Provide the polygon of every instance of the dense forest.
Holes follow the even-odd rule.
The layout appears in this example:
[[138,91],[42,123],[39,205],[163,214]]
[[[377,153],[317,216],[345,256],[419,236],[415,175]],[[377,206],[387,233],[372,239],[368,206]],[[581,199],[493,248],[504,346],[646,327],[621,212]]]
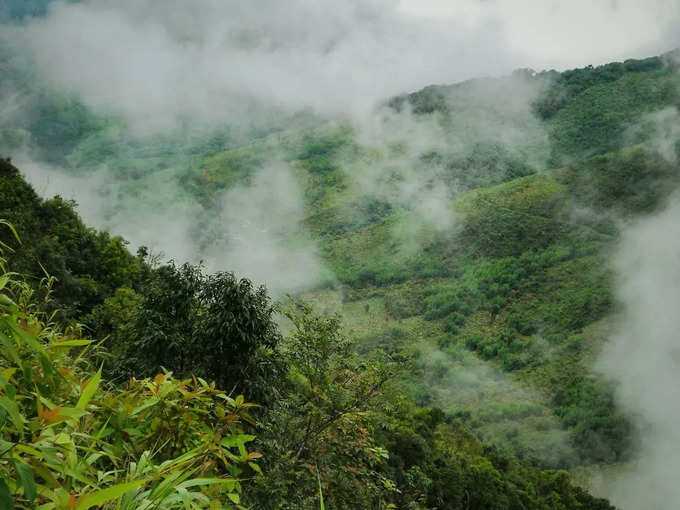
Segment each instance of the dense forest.
[[[559,72],[521,69],[506,77],[475,79],[384,99],[367,122],[253,105],[247,122],[195,127],[188,121],[172,132],[138,134],[125,118],[92,109],[77,95],[43,79],[31,55],[2,37],[0,53],[0,345],[0,508],[85,508],[462,509],[611,509],[590,483],[594,475],[632,462],[642,433],[632,415],[616,401],[616,383],[593,366],[623,313],[611,261],[626,226],[665,208],[680,184],[679,52]],[[8,2],[0,10],[0,20],[21,21],[44,13],[48,2]],[[81,190],[77,204],[65,188],[51,186],[60,179]],[[166,226],[173,243],[157,245]],[[119,233],[143,231],[130,242]],[[155,221],[137,229],[146,215]]]
[[[463,422],[437,408],[418,405],[399,381],[406,366],[403,360],[380,351],[357,353],[358,345],[343,334],[339,317],[320,314],[300,300],[274,306],[263,288],[228,273],[205,274],[200,266],[153,263],[144,248],[131,255],[122,239],[86,227],[68,202],[58,198],[41,200],[8,161],[0,162],[3,214],[14,222],[2,224],[2,394],[0,398],[3,450],[0,493],[5,508],[90,508],[94,507],[161,508],[391,508],[613,508],[572,484],[566,471],[533,468],[479,441]],[[289,321],[283,333],[275,316]]]

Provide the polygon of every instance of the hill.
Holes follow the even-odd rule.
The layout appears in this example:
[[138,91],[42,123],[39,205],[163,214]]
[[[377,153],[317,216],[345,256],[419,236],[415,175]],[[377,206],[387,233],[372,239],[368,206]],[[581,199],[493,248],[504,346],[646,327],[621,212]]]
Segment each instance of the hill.
[[[354,352],[368,360],[384,356],[401,367],[394,384],[409,403],[401,416],[382,415],[371,422],[373,440],[389,450],[391,459],[381,473],[403,490],[402,502],[416,500],[421,489],[429,509],[443,499],[439,474],[443,452],[458,451],[452,470],[468,481],[483,462],[506,491],[531,492],[521,482],[544,476],[537,469],[561,469],[626,462],[636,439],[631,421],[616,405],[613,384],[592,370],[592,363],[617,321],[610,258],[623,222],[657,211],[678,186],[677,53],[563,72],[520,70],[507,77],[431,87],[385,101],[367,119],[331,119],[307,113],[293,114],[263,109],[248,126],[226,125],[210,131],[194,128],[161,135],[137,135],[122,119],[97,116],[76,99],[36,79],[29,58],[6,46],[0,59],[2,89],[24,91],[12,114],[0,121],[4,151],[27,153],[81,183],[105,162],[107,179],[116,183],[109,210],[92,214],[98,225],[115,229],[147,211],[174,211],[174,227],[186,258],[207,259],[210,269],[229,269],[252,276],[259,268],[283,290],[292,290],[324,312],[340,312]],[[87,229],[64,199],[41,200],[10,165],[4,164],[0,211],[27,239],[8,259],[10,266],[39,282],[43,270],[58,277],[53,294],[64,318],[84,321],[96,336],[110,336],[117,343],[111,355],[125,358],[143,326],[125,326],[136,303],[154,299],[148,283],[157,270],[143,248],[136,257],[127,252],[123,239]],[[184,297],[196,300],[204,278],[168,268],[154,285],[186,284]],[[272,256],[261,260],[238,243],[244,238]],[[515,508],[500,497],[477,508]],[[405,489],[422,472],[425,479],[418,490]],[[263,401],[270,397],[256,385],[250,391]],[[174,332],[176,317],[159,321]],[[338,466],[331,462],[325,474],[330,481]],[[414,460],[400,454],[412,448],[418,452]],[[198,327],[188,310],[181,320]],[[407,439],[405,429],[418,430]]]
[[[415,406],[394,375],[404,368],[375,354],[358,357],[340,331],[339,318],[313,315],[310,307],[299,303],[282,312],[294,327],[283,339],[272,321],[274,311],[265,292],[225,272],[203,277],[200,267],[150,264],[142,250],[133,258],[118,239],[84,227],[71,204],[58,199],[42,201],[7,160],[0,163],[3,213],[33,227],[23,239],[5,222],[3,236],[2,343],[0,357],[2,372],[2,442],[8,448],[0,468],[0,497],[7,508],[30,508],[37,503],[66,508],[162,505],[166,508],[242,508],[239,503],[290,508],[310,507],[323,497],[333,508],[382,507],[394,503],[415,508],[449,507],[486,508],[612,508],[571,484],[566,472],[533,469],[482,444],[461,424],[446,417],[440,409]],[[234,399],[200,377],[258,396],[265,406],[252,417],[242,394]],[[62,317],[81,315],[95,336],[107,335],[105,349],[82,337],[81,327]],[[89,301],[73,301],[69,288],[78,292],[85,278],[94,291]],[[24,264],[28,271],[40,267],[44,278],[6,270]],[[47,267],[63,271],[56,280]],[[92,250],[82,258],[84,243]],[[82,348],[78,356],[64,353]]]

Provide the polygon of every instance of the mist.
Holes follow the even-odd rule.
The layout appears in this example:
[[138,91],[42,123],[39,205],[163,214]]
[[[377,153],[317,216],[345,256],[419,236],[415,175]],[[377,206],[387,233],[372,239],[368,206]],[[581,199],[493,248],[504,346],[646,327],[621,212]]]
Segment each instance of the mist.
[[680,497],[680,488],[676,481],[677,468],[680,463],[680,431],[677,426],[679,418],[676,402],[680,396],[680,345],[678,338],[680,319],[677,310],[680,305],[680,224],[677,220],[680,215],[680,197],[676,196],[670,205],[661,213],[638,222],[624,232],[614,263],[619,279],[618,298],[623,308],[622,320],[617,332],[606,346],[599,360],[599,367],[603,373],[617,381],[619,403],[631,416],[639,431],[639,450],[632,464],[604,490],[611,493],[612,502],[624,509],[673,508]]
[[[427,243],[429,233],[449,232],[458,224],[451,200],[477,185],[469,180],[489,169],[468,169],[459,165],[476,145],[500,144],[532,173],[546,169],[550,147],[545,127],[533,116],[531,105],[543,86],[528,73],[500,82],[493,78],[507,75],[517,68],[564,69],[662,53],[680,45],[680,4],[674,0],[556,1],[330,0],[251,1],[203,0],[90,0],[76,3],[52,2],[46,15],[16,26],[2,25],[0,38],[26,51],[48,90],[76,99],[101,118],[113,122],[120,133],[112,152],[128,142],[142,146],[155,136],[185,138],[226,128],[239,134],[238,142],[218,146],[217,151],[252,142],[247,134],[257,130],[260,141],[274,132],[299,129],[291,119],[302,111],[318,131],[349,127],[357,152],[338,155],[333,161],[354,189],[406,213],[392,233],[398,250],[417,251]],[[187,149],[178,163],[137,164],[131,155],[114,162],[104,154],[96,166],[85,156],[88,146],[49,164],[30,151],[28,140],[20,139],[14,161],[41,195],[74,199],[86,223],[128,239],[133,249],[145,244],[168,261],[203,263],[208,271],[227,270],[265,284],[274,296],[333,283],[333,277],[305,226],[305,195],[298,171],[285,153],[268,153],[248,177],[216,192],[209,207],[190,194],[182,180],[203,162]],[[614,265],[620,276],[619,297],[627,317],[601,357],[600,370],[621,383],[620,403],[638,419],[643,438],[637,465],[612,488],[614,501],[627,508],[669,507],[680,496],[671,477],[680,455],[673,407],[678,355],[673,343],[680,324],[673,311],[680,297],[678,200],[664,212],[626,229]],[[563,433],[533,393],[512,385],[484,363],[477,366],[467,354],[433,389],[439,404],[449,406],[494,394],[501,400],[529,402],[539,407],[530,417],[558,435],[553,445],[565,445]],[[675,141],[680,134],[676,107],[649,115],[627,135],[641,137],[671,162],[677,158]],[[440,91],[450,115],[415,113],[407,100],[399,109],[384,106],[389,98],[435,84],[446,84],[472,80]],[[17,116],[23,100],[22,90],[3,90],[0,113]],[[452,360],[434,346],[422,361],[428,370]]]
[[494,445],[511,456],[552,468],[560,468],[577,463],[578,457],[570,442],[568,433],[549,408],[546,398],[516,379],[505,374],[492,364],[484,361],[458,343],[445,352],[432,345],[431,350],[420,353],[416,363],[416,368],[422,370],[433,402],[437,406],[459,416],[466,416],[475,423],[476,432],[486,443]]
[[397,106],[384,106],[370,111],[363,115],[355,115],[352,121],[357,141],[365,156],[355,161],[340,161],[341,166],[362,192],[387,202],[396,208],[404,208],[412,213],[410,228],[406,228],[400,241],[407,243],[420,226],[438,231],[450,230],[454,226],[456,218],[451,205],[452,198],[476,185],[471,183],[471,174],[488,172],[489,168],[461,168],[461,164],[481,146],[500,146],[511,156],[527,165],[527,172],[535,173],[548,167],[549,143],[546,129],[534,115],[530,106],[543,89],[546,82],[517,74],[502,81],[494,79],[475,80],[436,90],[444,111],[416,114],[407,99]]
[[179,263],[187,262],[200,263],[209,271],[228,270],[266,285],[271,295],[277,298],[288,292],[312,288],[316,285],[333,282],[332,276],[324,269],[316,248],[301,226],[303,200],[291,169],[283,163],[268,164],[257,171],[251,183],[233,187],[221,195],[216,210],[208,211],[180,189],[174,175],[155,174],[144,183],[116,179],[114,174],[105,165],[85,175],[75,175],[60,168],[36,161],[21,153],[14,161],[39,194],[50,197],[57,195],[76,202],[78,211],[90,225],[123,237],[133,249],[148,245],[161,260],[172,259]]
[[637,123],[630,127],[625,135],[629,143],[634,143],[641,140],[647,143],[650,149],[662,156],[668,163],[676,163],[678,160],[677,144],[680,139],[680,112],[676,106],[671,106],[655,112],[645,115]]
[[[242,120],[254,103],[292,109],[311,108],[324,112],[360,112],[378,100],[435,83],[449,83],[486,75],[500,76],[520,67],[560,69],[664,52],[680,44],[680,37],[675,29],[680,18],[680,6],[671,0],[655,0],[642,5],[637,0],[556,3],[464,0],[455,2],[400,0],[353,0],[345,2],[294,0],[287,2],[260,0],[255,2],[131,0],[92,0],[76,3],[53,2],[45,18],[36,18],[12,35],[34,54],[41,72],[57,85],[76,92],[96,111],[114,112],[154,128],[170,128],[181,114],[202,122]],[[578,25],[580,36],[573,34]]]
[[508,70],[508,65],[498,67],[498,63],[511,61],[502,46],[487,43],[484,31],[452,23],[405,16],[393,0],[357,0],[342,2],[296,0],[284,3],[273,0],[254,2],[229,2],[209,0],[188,3],[153,0],[117,2],[94,0],[85,3],[69,4],[54,2],[46,18],[34,20],[17,34],[35,56],[39,67],[56,85],[78,93],[95,111],[121,113],[127,118],[153,129],[172,128],[179,115],[187,115],[199,122],[233,122],[245,118],[254,104],[294,110],[310,108],[327,113],[360,110],[380,99],[430,83],[458,80],[465,77]]
[[283,162],[269,163],[256,172],[250,185],[231,188],[220,199],[220,214],[212,227],[219,233],[217,239],[202,252],[208,270],[222,270],[226,260],[229,264],[229,269],[252,280],[265,282],[270,292],[277,297],[285,292],[311,288],[318,284],[332,282],[332,278],[324,269],[315,245],[302,228],[303,204],[302,196],[292,169]]
[[[501,143],[513,151],[532,154],[528,166],[536,172],[545,166],[546,134],[531,115],[529,105],[538,92],[536,85],[517,79],[513,88],[500,90],[490,81],[471,82],[447,96],[454,113],[454,129],[444,129],[436,116],[415,116],[406,108],[399,113],[375,106],[393,96],[435,83],[450,83],[484,75],[501,76],[518,67],[563,67],[589,64],[670,49],[678,40],[673,22],[680,18],[680,9],[671,2],[658,0],[643,7],[633,0],[599,4],[573,2],[555,12],[531,2],[457,2],[381,0],[258,2],[129,0],[92,0],[80,2],[51,2],[46,13],[19,26],[3,26],[3,39],[28,52],[37,70],[36,77],[59,92],[75,98],[96,114],[120,123],[119,129],[143,145],[150,136],[205,132],[225,126],[238,131],[276,124],[285,130],[286,116],[304,110],[352,126],[363,152],[380,155],[377,161],[342,160],[337,162],[353,184],[369,195],[410,212],[410,217],[393,233],[398,241],[414,240],[423,229],[447,230],[456,224],[450,199],[466,186],[451,175],[451,161],[423,164],[423,156],[433,152],[445,153],[449,159],[463,158],[473,142]],[[49,177],[48,194],[54,189],[76,200],[86,221],[126,237],[135,246],[145,244],[176,260],[204,260],[213,269],[235,268],[252,277],[259,277],[244,261],[257,260],[272,270],[258,279],[269,281],[285,266],[296,289],[307,266],[322,272],[315,247],[303,242],[284,258],[301,261],[298,267],[270,262],[281,259],[269,232],[296,232],[302,240],[299,183],[274,157],[257,174],[286,181],[275,200],[257,176],[252,187],[227,191],[216,199],[217,211],[207,211],[181,188],[182,168],[141,169],[142,179],[129,179],[103,161],[97,168],[80,168],[77,177],[71,172],[79,159],[75,155],[61,168],[48,167],[34,156],[23,158],[28,179]],[[237,208],[259,226],[255,229],[227,226]],[[573,37],[571,22],[577,17],[596,28],[583,38]],[[12,106],[17,95],[7,90],[3,107]],[[250,204],[259,204],[264,212],[256,214]],[[625,30],[634,20],[637,30]],[[182,165],[195,164],[188,157]]]

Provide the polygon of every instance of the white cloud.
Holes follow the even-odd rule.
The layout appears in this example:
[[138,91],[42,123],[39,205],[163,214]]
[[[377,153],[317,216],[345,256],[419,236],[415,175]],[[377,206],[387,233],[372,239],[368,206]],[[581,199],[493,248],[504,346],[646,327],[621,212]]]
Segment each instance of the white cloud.
[[680,498],[680,487],[676,481],[680,457],[680,412],[677,405],[680,394],[680,316],[677,312],[680,304],[680,203],[676,199],[673,204],[660,214],[641,221],[624,232],[614,263],[619,278],[618,297],[623,307],[623,322],[601,355],[599,366],[604,373],[619,382],[618,401],[632,416],[641,433],[638,455],[633,463],[615,477],[604,491],[613,503],[629,510],[646,510],[652,508],[674,508]]
[[310,288],[324,279],[324,271],[314,246],[302,228],[303,204],[302,197],[291,168],[283,163],[271,163],[264,166],[255,173],[250,184],[229,189],[221,198],[221,213],[215,222],[215,227],[220,233],[218,239],[203,252],[208,270],[222,270],[226,267],[240,275],[264,283],[276,297],[283,293]]
[[433,82],[451,82],[475,75],[506,72],[515,61],[492,30],[473,29],[455,21],[426,20],[403,14],[393,0],[351,0],[337,3],[329,0],[268,0],[246,1],[200,0],[192,2],[149,0],[92,0],[77,4],[56,2],[45,19],[36,19],[16,35],[25,37],[23,44],[33,52],[43,73],[57,84],[77,91],[89,105],[103,111],[121,112],[136,121],[171,122],[180,114],[191,114],[204,121],[234,119],[248,113],[244,105],[252,101],[296,109],[311,107],[324,112],[362,109],[377,100]]

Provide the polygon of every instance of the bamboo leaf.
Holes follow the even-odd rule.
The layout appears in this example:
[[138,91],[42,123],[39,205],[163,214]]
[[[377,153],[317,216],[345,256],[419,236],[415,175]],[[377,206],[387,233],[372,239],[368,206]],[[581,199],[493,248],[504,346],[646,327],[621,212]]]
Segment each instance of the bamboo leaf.
[[14,501],[9,488],[5,480],[0,477],[0,508],[10,510],[14,510]]
[[17,451],[19,451],[25,453],[34,457],[40,458],[42,455],[42,453],[36,449],[29,445],[17,444],[15,447]]
[[33,460],[31,463],[32,467],[39,476],[43,478],[48,485],[53,488],[59,487],[59,483],[50,470],[45,467],[40,461]]
[[98,388],[101,378],[102,368],[100,365],[100,368],[94,376],[86,385],[82,393],[76,406],[77,409],[85,409],[92,398]]
[[321,510],[325,510],[325,508],[323,494],[321,485],[320,474],[317,466],[317,475],[319,491],[320,509]]
[[94,341],[90,340],[69,340],[67,341],[60,341],[49,344],[47,348],[65,348],[85,346],[90,344]]
[[177,485],[178,488],[187,489],[192,487],[210,485],[225,485],[229,491],[233,490],[236,484],[236,480],[228,478],[196,478],[194,479],[188,480]]
[[23,430],[23,426],[25,421],[24,417],[20,414],[19,409],[16,403],[6,397],[0,397],[0,405],[8,414],[14,425],[20,434]]
[[4,322],[8,325],[11,330],[29,346],[35,351],[41,353],[43,352],[42,346],[35,337],[22,329],[12,320],[5,320]]
[[94,506],[100,506],[104,503],[119,498],[127,492],[135,489],[148,482],[150,479],[143,479],[116,485],[93,493],[85,496],[79,499],[75,507],[76,510],[86,510]]
[[[3,293],[0,297],[0,305],[7,309],[11,311],[17,311],[18,307],[15,302]],[[2,279],[2,286],[0,289],[5,287],[9,280],[8,276],[4,275]]]
[[14,343],[9,337],[2,333],[0,333],[0,343],[2,343],[5,348],[5,351],[16,365],[21,369],[22,365],[21,360],[15,348],[14,347]]
[[24,496],[32,502],[37,496],[37,488],[32,469],[26,464],[18,460],[14,460],[14,465],[20,482],[24,490]]
[[8,381],[14,374],[17,370],[17,368],[15,367],[10,367],[5,369],[0,373],[5,380]]
[[2,219],[0,219],[0,224],[7,226],[11,231],[18,242],[21,244],[21,241],[19,237],[17,232],[12,224],[6,220]]
[[134,416],[148,408],[157,404],[160,401],[157,399],[152,399],[154,400],[149,399],[148,401],[133,410],[129,415]]
[[250,467],[252,469],[257,473],[261,475],[263,474],[261,468],[256,463],[250,462],[248,464]]

